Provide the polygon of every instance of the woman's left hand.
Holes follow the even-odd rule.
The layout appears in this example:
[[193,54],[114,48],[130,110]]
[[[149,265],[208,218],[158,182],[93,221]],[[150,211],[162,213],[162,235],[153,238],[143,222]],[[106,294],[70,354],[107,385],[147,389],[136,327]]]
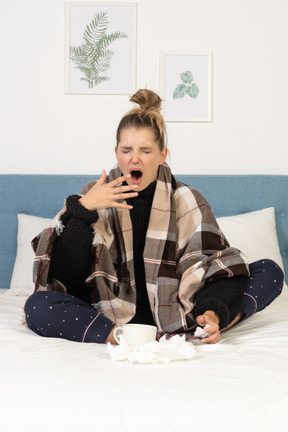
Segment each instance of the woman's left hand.
[[219,319],[218,315],[213,311],[206,311],[203,315],[199,315],[197,318],[197,322],[201,327],[205,327],[206,325],[210,325],[209,329],[204,330],[210,335],[200,340],[203,343],[212,344],[220,341]]

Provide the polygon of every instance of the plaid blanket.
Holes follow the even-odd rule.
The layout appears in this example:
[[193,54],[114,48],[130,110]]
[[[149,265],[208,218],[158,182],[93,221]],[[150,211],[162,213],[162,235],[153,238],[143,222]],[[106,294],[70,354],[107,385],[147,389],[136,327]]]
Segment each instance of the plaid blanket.
[[[188,332],[196,327],[192,312],[196,294],[206,281],[217,279],[249,274],[247,258],[238,250],[230,246],[220,229],[208,202],[197,190],[178,181],[172,175],[168,165],[164,164],[159,169],[146,238],[144,257],[147,289],[152,312],[159,331],[167,333],[176,333]],[[96,309],[114,322],[120,325],[130,321],[136,312],[136,290],[134,274],[132,225],[128,209],[109,208],[99,211],[99,220],[91,226],[94,231],[93,252],[95,256],[93,268],[86,282],[90,286],[91,303]],[[32,241],[35,252],[34,273],[35,290],[55,290],[66,291],[66,287],[58,281],[49,281],[48,277],[51,252],[57,235],[61,235],[61,216],[65,211],[65,207],[54,219],[51,225]],[[112,181],[121,175],[120,168],[116,167],[108,174],[107,181]],[[84,194],[96,183],[92,182],[85,186],[79,194]]]

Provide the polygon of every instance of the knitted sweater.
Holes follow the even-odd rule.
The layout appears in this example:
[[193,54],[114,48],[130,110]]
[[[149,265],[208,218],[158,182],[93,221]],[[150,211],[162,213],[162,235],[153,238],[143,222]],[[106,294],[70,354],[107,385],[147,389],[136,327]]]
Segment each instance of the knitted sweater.
[[[67,211],[62,217],[62,221],[65,228],[56,241],[52,252],[49,277],[57,279],[65,285],[69,293],[78,297],[85,301],[90,302],[88,285],[84,283],[90,272],[94,257],[92,245],[93,233],[90,225],[98,219],[98,211],[89,211],[80,204],[78,195],[73,195],[67,198]],[[146,287],[143,254],[147,229],[156,182],[154,182],[144,190],[140,192],[136,198],[130,199],[130,204],[134,206],[130,213],[133,230],[133,249],[135,274],[137,294],[136,313],[130,322],[135,322],[149,324],[154,324]],[[213,310],[219,317],[220,321],[219,325],[221,329],[234,319],[239,311],[244,291],[242,282],[245,276],[238,276],[219,280],[205,284],[197,294],[193,311],[195,317],[202,314],[207,310]]]

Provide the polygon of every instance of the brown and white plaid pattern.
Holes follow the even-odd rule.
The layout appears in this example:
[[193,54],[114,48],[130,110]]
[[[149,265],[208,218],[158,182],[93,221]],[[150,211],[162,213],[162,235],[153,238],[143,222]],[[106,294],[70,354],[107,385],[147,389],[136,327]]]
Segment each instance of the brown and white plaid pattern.
[[[207,201],[197,190],[178,181],[172,176],[169,165],[165,164],[159,168],[156,188],[151,210],[144,252],[144,260],[147,289],[152,312],[159,331],[167,333],[186,332],[194,328],[195,322],[191,313],[194,306],[195,294],[207,280],[250,274],[247,259],[238,249],[230,247],[219,227]],[[114,322],[121,324],[129,322],[135,313],[136,295],[133,261],[133,234],[129,210],[124,209],[109,208],[99,211],[99,220],[93,225],[95,257],[93,270],[85,282],[90,285],[91,302],[96,309]],[[36,253],[34,268],[35,290],[67,290],[64,286],[56,281],[48,282],[49,263],[54,241],[57,235],[57,223],[65,208],[56,217],[52,226],[42,232],[33,242]],[[112,181],[122,174],[117,166],[109,174],[107,181]],[[94,183],[88,183],[79,194],[85,194]]]

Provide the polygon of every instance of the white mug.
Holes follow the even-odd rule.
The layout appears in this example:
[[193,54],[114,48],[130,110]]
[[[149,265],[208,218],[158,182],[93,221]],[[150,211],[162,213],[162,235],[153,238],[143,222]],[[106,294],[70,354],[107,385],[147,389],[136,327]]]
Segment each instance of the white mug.
[[143,324],[124,324],[124,325],[115,329],[113,333],[115,339],[120,345],[120,339],[119,335],[123,335],[124,340],[130,345],[135,346],[150,342],[155,341],[157,332],[157,327],[155,326]]

